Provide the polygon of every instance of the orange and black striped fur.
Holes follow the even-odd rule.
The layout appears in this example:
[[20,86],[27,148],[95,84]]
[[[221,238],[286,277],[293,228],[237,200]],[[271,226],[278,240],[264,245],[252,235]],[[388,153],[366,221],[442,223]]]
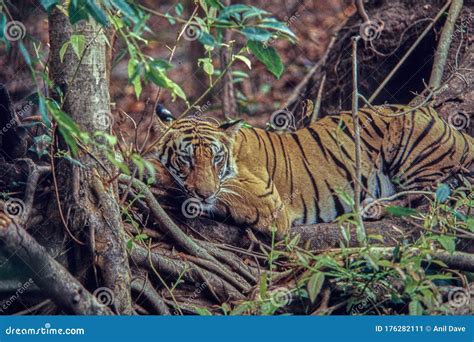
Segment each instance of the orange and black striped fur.
[[[327,222],[344,213],[351,211],[351,207],[341,199],[341,192],[353,197],[355,158],[352,117],[349,112],[334,116],[328,116],[304,128],[291,133],[280,134],[256,128],[244,128],[241,121],[220,126],[212,121],[199,118],[178,119],[167,124],[160,120],[158,124],[165,133],[150,158],[161,163],[188,198],[199,201],[203,211],[213,217],[230,220],[239,225],[249,226],[268,233],[272,226],[276,226],[278,233],[283,236],[291,225]],[[376,106],[376,112],[370,109],[361,109],[359,113],[361,129],[362,201],[366,202],[392,195],[396,192],[425,189],[455,175],[463,174],[473,181],[473,138],[448,125],[432,108],[426,107],[398,116],[393,115],[410,109],[404,106]]]

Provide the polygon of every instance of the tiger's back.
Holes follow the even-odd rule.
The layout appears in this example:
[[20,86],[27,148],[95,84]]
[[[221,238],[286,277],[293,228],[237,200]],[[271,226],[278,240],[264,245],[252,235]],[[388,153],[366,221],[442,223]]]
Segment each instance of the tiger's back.
[[[293,133],[283,134],[274,133],[254,128],[242,129],[236,143],[240,148],[236,156],[238,165],[244,165],[252,172],[267,177],[267,185],[271,179],[289,210],[290,221],[294,224],[306,224],[331,221],[336,217],[353,209],[341,197],[343,192],[352,198],[355,172],[355,149],[352,113],[346,112],[336,116],[329,116]],[[377,107],[378,113],[370,109],[360,109],[359,114],[361,133],[361,176],[362,185],[361,202],[368,197],[375,199],[390,196],[401,190],[421,190],[437,181],[441,181],[463,169],[472,171],[473,149],[473,139],[450,126],[432,109],[427,107],[398,116],[392,116],[409,109],[404,106]]]

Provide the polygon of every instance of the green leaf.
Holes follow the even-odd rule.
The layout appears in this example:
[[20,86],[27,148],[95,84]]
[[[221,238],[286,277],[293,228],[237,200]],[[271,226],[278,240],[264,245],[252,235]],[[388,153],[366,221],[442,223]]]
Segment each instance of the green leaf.
[[170,90],[174,101],[177,96],[185,100],[186,100],[186,96],[184,92],[179,85],[167,77],[163,70],[155,68],[151,68],[147,73],[147,77],[154,83],[158,86]]
[[251,27],[247,27],[239,31],[241,33],[249,40],[255,41],[259,41],[263,42],[268,41],[271,37],[272,39],[272,33],[266,30],[259,28]]
[[267,29],[271,29],[280,32],[285,35],[293,39],[297,38],[295,34],[291,31],[287,25],[279,21],[272,18],[270,19],[266,19],[258,24],[257,26],[261,28]]
[[101,26],[105,27],[109,26],[109,22],[107,17],[103,10],[98,5],[95,0],[87,0],[89,1],[85,2],[85,6],[88,12]]
[[220,19],[227,19],[234,15],[251,9],[251,7],[246,5],[240,4],[236,4],[234,5],[228,6],[223,9],[220,13],[218,17]]
[[455,242],[455,238],[450,236],[437,236],[436,239],[442,246],[445,250],[452,254],[453,252],[454,254],[456,244]]
[[77,153],[78,147],[75,138],[81,134],[80,130],[73,120],[66,113],[60,109],[56,103],[52,102],[48,102],[47,104],[50,111],[52,115],[58,124],[59,130],[65,141],[71,150],[74,155]]
[[234,57],[239,60],[240,60],[246,64],[249,69],[251,69],[251,63],[250,58],[249,60],[246,56],[240,55],[235,55]]
[[60,58],[60,62],[63,63],[64,57],[68,47],[69,47],[70,43],[70,41],[68,41],[63,44],[63,45],[60,49],[59,54]]
[[242,14],[242,18],[244,21],[248,19],[256,16],[260,17],[263,15],[269,14],[270,13],[266,11],[256,7],[252,6],[251,8],[244,13]]
[[138,100],[140,96],[142,91],[142,85],[140,77],[135,77],[131,82],[134,88],[135,94],[137,98]]
[[38,105],[41,116],[44,123],[47,127],[49,127],[51,126],[51,122],[48,116],[48,114],[45,99],[44,100],[43,96],[39,96],[38,99]]
[[7,18],[5,13],[1,12],[3,13],[0,13],[0,38],[3,39],[5,34],[5,27],[7,22]]
[[474,220],[473,218],[469,218],[466,220],[467,226],[467,227],[470,231],[474,232]]
[[319,293],[320,292],[325,279],[325,277],[324,273],[320,272],[315,272],[308,281],[307,288],[310,300],[314,303]]
[[168,21],[171,25],[175,25],[176,24],[176,20],[168,13],[165,13],[165,16]]
[[436,197],[435,197],[438,202],[441,203],[445,202],[447,200],[451,193],[451,191],[448,185],[443,183],[440,183],[437,188],[436,193]]
[[56,6],[59,2],[59,0],[41,0],[40,2],[43,8],[49,13],[54,6]]
[[264,272],[261,277],[260,279],[259,290],[260,298],[262,298],[262,299],[266,298],[266,294],[268,289],[268,286],[267,273]]
[[422,315],[423,313],[423,308],[419,300],[412,300],[409,304],[409,314],[412,315]]
[[135,23],[136,23],[140,20],[139,19],[132,7],[124,0],[112,0],[113,5],[123,13],[124,15]]
[[214,67],[210,58],[202,58],[198,59],[198,65],[201,65],[202,63],[203,69],[208,75],[212,75],[214,72]]
[[251,51],[256,58],[264,64],[271,73],[275,75],[276,78],[280,78],[283,72],[284,67],[278,54],[273,47],[264,47],[262,43],[256,41],[248,40],[248,46]]
[[212,314],[207,308],[195,307],[194,307],[196,311],[199,314],[197,315],[204,316],[212,316]]
[[70,41],[73,49],[78,58],[82,58],[81,57],[84,52],[84,51],[86,44],[86,40],[84,35],[72,35]]
[[183,12],[183,5],[180,3],[178,3],[175,7],[175,11],[178,16],[181,16]]
[[30,56],[27,50],[22,41],[20,41],[18,45],[19,47],[19,49],[23,57],[26,64],[31,67],[31,63],[32,64]]
[[154,67],[159,68],[164,70],[168,70],[172,68],[174,66],[166,60],[158,58],[159,59],[154,59],[148,64]]
[[385,210],[392,215],[399,217],[414,215],[418,215],[418,211],[414,209],[410,208],[403,207],[397,206],[388,206],[390,207],[386,207]]
[[223,7],[223,5],[218,1],[220,0],[206,0],[206,2],[209,7],[213,7],[219,9]]
[[211,46],[209,47],[214,47],[216,44],[215,38],[213,36],[206,32],[200,32],[200,34],[198,40],[204,45]]
[[71,0],[68,10],[69,20],[72,26],[81,20],[87,20],[89,16],[87,11],[84,5],[77,0]]
[[128,63],[128,72],[129,82],[133,85],[134,89],[137,99],[139,98],[142,91],[142,85],[140,75],[141,77],[141,66],[139,62],[134,58],[130,58],[129,62]]

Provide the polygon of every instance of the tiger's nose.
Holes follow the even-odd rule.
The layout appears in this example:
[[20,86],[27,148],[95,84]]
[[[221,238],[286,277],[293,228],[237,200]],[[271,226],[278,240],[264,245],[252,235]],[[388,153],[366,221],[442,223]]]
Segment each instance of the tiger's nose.
[[200,189],[196,189],[196,195],[204,201],[211,199],[214,195],[214,193],[212,190]]

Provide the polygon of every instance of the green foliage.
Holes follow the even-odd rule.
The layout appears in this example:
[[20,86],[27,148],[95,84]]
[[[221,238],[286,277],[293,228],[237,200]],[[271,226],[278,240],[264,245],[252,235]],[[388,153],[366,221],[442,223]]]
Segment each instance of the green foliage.
[[418,214],[418,211],[415,209],[405,207],[395,206],[389,206],[385,208],[386,211],[392,215],[400,217],[409,216]]
[[[253,300],[239,303],[232,309],[224,312],[231,314],[282,314],[295,302],[299,303],[302,314],[311,314],[320,303],[322,292],[325,288],[331,287],[331,305],[336,305],[340,314],[362,315],[373,314],[404,314],[417,315],[450,313],[451,309],[442,294],[440,286],[449,285],[457,286],[458,272],[451,272],[447,265],[435,257],[434,250],[445,250],[452,254],[456,248],[457,234],[469,229],[468,224],[473,218],[467,214],[460,216],[460,212],[472,213],[474,206],[474,194],[469,183],[446,196],[440,198],[440,186],[431,196],[429,212],[402,212],[397,206],[396,213],[402,214],[417,215],[417,220],[423,220],[426,230],[416,242],[402,240],[391,250],[383,247],[343,248],[314,253],[298,246],[299,236],[288,238],[284,242],[273,245],[271,251],[261,251],[266,255],[274,271],[279,269],[274,265],[285,265],[285,269],[291,269],[295,275],[290,283],[274,283],[267,273],[263,274],[258,287],[259,295]],[[292,300],[275,307],[271,289],[280,286],[289,287]],[[338,221],[346,232],[349,242],[349,229],[353,229],[356,223],[352,215],[346,215]],[[369,236],[372,242],[382,239],[377,236]],[[350,197],[340,196],[346,202],[352,202]]]

